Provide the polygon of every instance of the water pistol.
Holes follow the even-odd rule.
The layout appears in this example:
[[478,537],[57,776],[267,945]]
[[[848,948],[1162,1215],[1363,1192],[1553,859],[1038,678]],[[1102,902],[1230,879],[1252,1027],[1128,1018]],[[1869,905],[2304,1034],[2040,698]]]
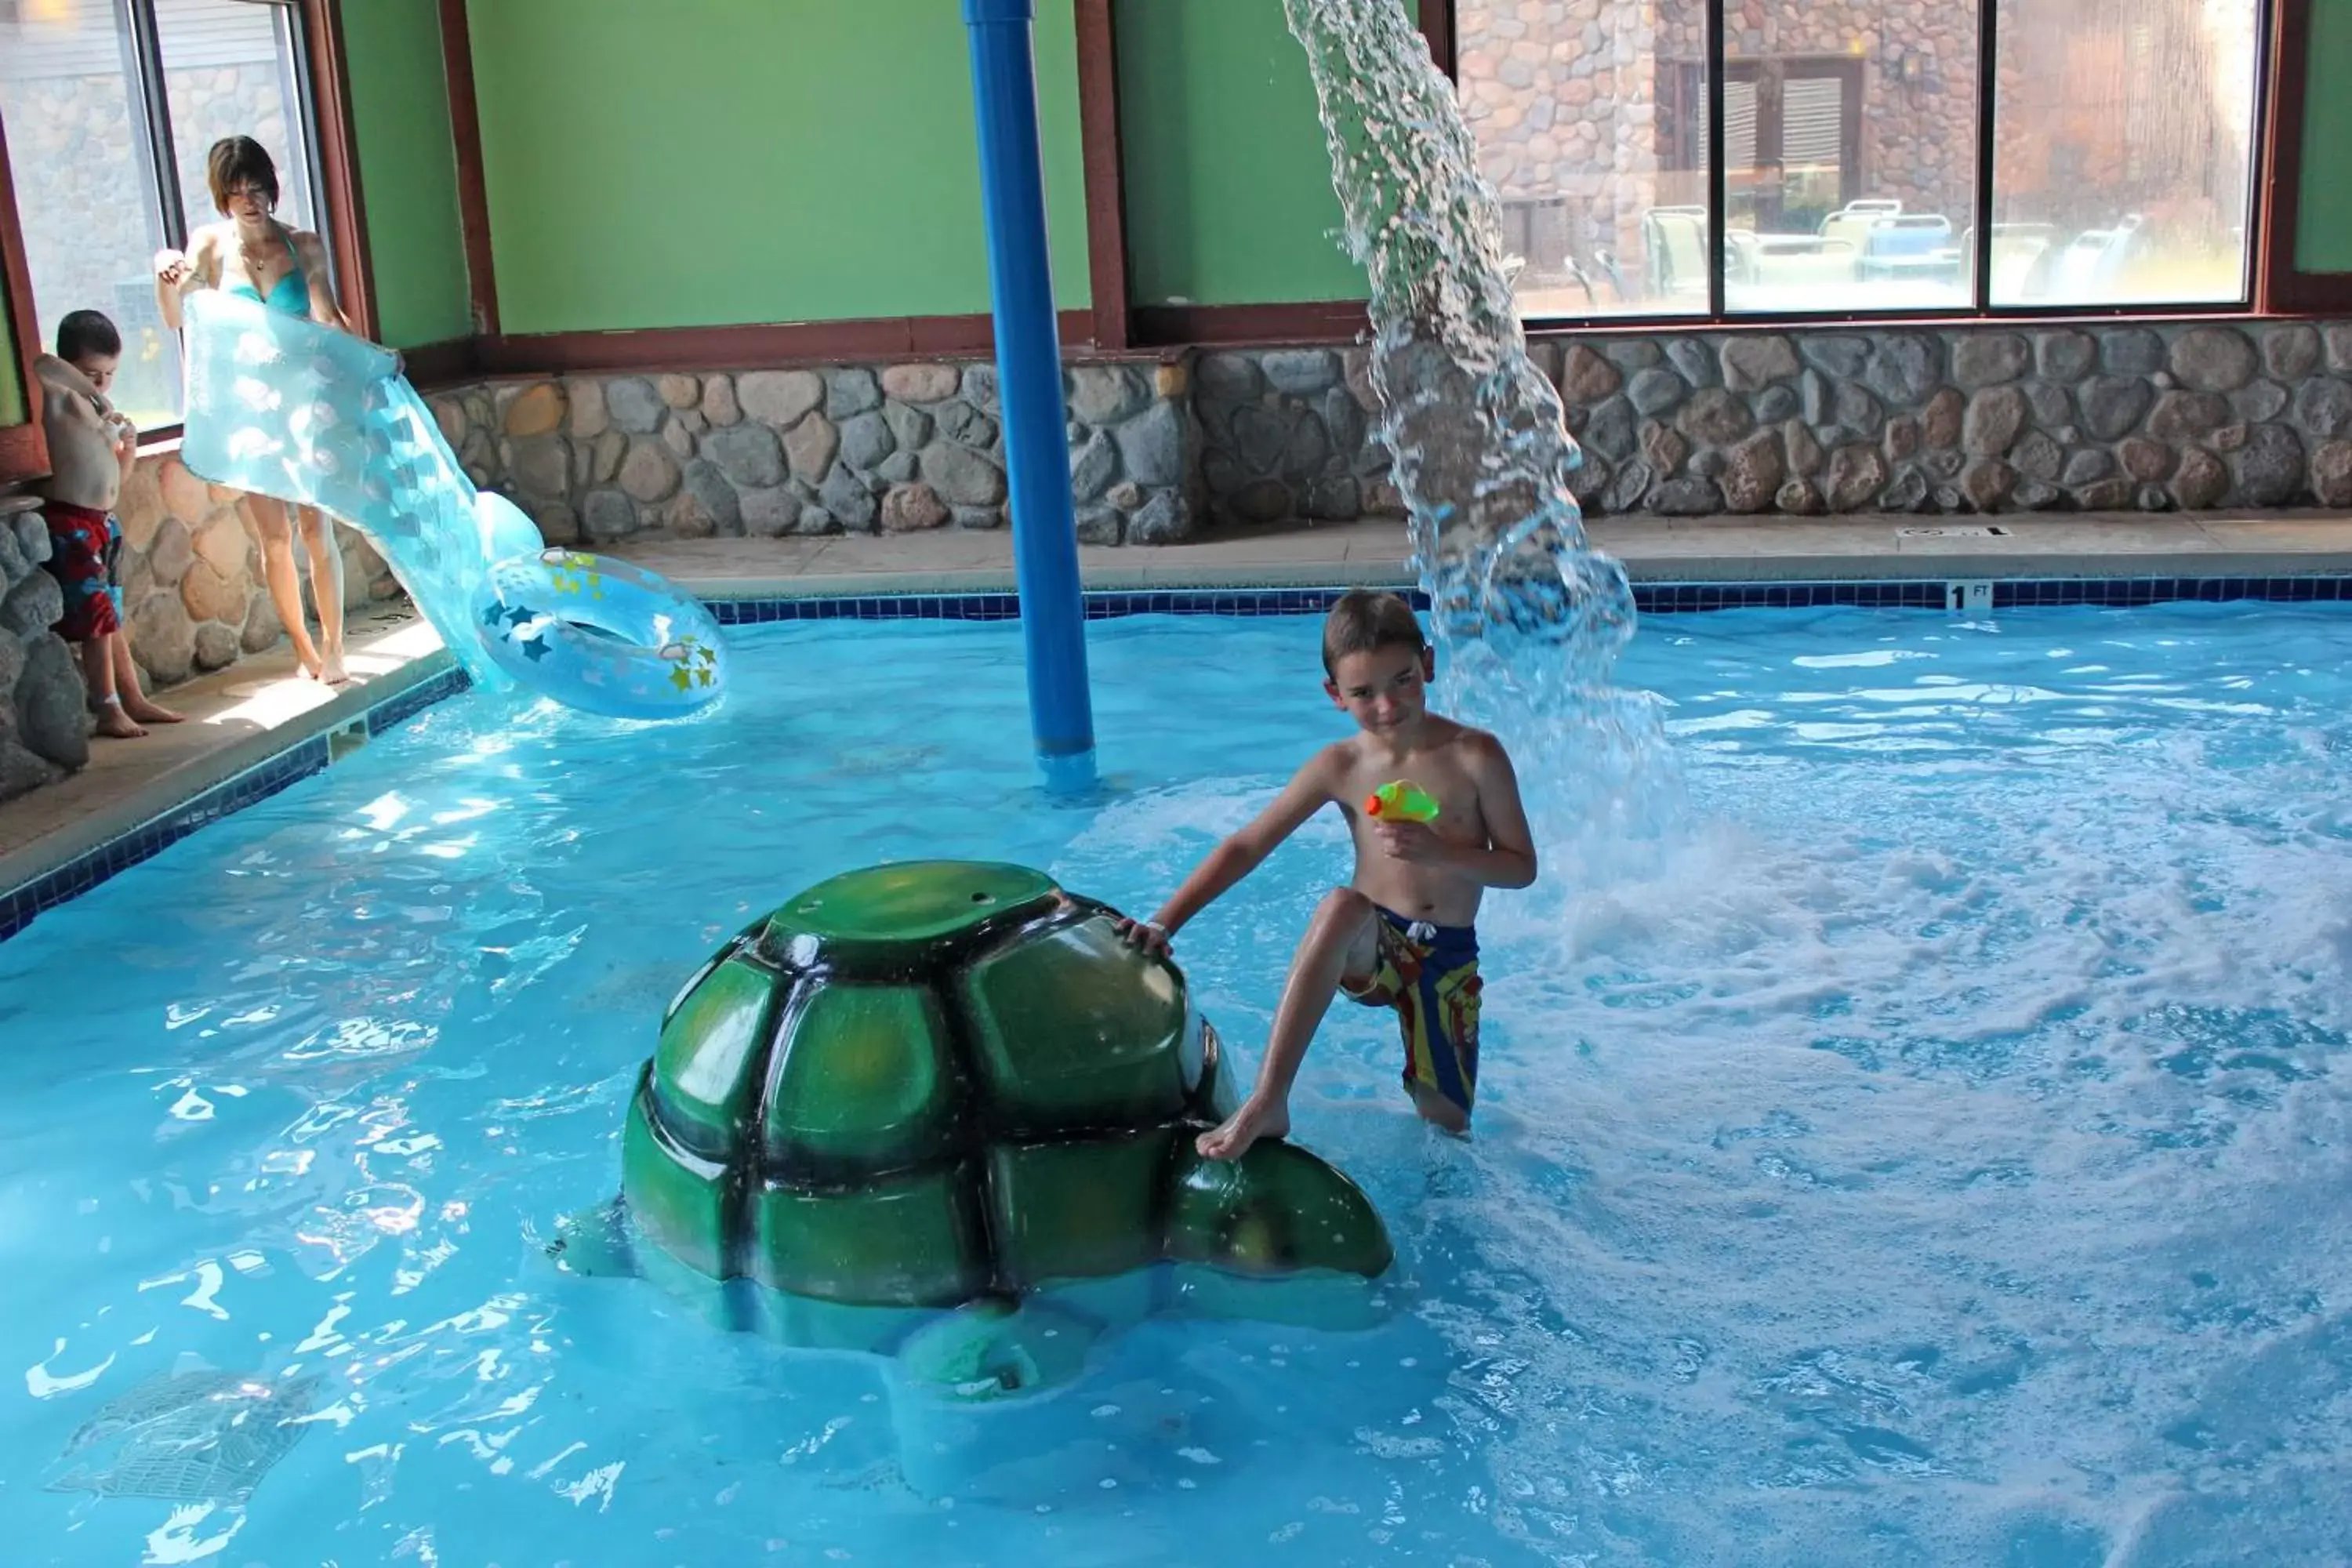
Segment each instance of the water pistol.
[[1368,797],[1363,807],[1366,816],[1381,821],[1407,821],[1426,824],[1435,822],[1440,813],[1439,802],[1417,785],[1408,781],[1399,781],[1381,785]]

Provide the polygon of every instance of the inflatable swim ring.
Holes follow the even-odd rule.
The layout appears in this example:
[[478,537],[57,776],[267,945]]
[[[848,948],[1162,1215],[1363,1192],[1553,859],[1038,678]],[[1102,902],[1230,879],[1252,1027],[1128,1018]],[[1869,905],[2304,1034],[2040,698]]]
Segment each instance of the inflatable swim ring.
[[490,566],[477,608],[478,631],[493,660],[519,680],[569,706],[620,718],[663,719],[688,714],[715,701],[725,687],[726,655],[717,623],[704,605],[680,595],[661,577],[623,563],[560,548],[502,559]]

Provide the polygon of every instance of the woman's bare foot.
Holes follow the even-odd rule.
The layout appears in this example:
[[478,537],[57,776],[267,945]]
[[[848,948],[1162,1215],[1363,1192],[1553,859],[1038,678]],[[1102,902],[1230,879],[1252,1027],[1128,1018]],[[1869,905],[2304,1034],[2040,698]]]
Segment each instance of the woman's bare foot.
[[95,732],[101,736],[124,739],[143,737],[147,733],[120,705],[110,702],[98,705],[95,710]]
[[175,724],[184,721],[184,716],[157,704],[143,697],[126,700],[122,704],[123,710],[131,719],[146,724]]
[[1262,1102],[1253,1097],[1220,1127],[1200,1135],[1196,1142],[1197,1151],[1207,1159],[1232,1160],[1241,1158],[1255,1142],[1262,1139],[1281,1137],[1288,1133],[1290,1123],[1286,1102]]
[[350,684],[352,679],[346,669],[341,650],[337,649],[325,653],[318,678],[331,688]]

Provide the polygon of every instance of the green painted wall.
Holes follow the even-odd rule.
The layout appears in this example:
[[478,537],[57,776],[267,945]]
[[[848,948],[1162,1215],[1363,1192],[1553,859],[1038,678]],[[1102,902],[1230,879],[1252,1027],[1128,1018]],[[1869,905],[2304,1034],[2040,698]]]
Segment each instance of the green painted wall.
[[404,348],[467,335],[473,330],[457,192],[455,149],[436,0],[366,0],[342,6],[354,130],[381,334],[387,345]]
[[1369,282],[1330,237],[1342,222],[1305,56],[1286,27],[1279,0],[1118,0],[1117,16],[1130,279],[1135,303],[1239,304],[1365,298]]
[[[470,0],[469,14],[502,327],[511,333],[985,312],[990,302],[965,29],[949,0]],[[1089,303],[1073,0],[1044,0],[1038,29],[1040,93],[1057,298],[1066,309]]]
[[0,280],[0,426],[21,425],[26,422],[29,412],[12,330],[9,301],[5,280]]
[[2308,272],[2352,272],[2352,0],[2313,0],[2296,258],[2297,270]]

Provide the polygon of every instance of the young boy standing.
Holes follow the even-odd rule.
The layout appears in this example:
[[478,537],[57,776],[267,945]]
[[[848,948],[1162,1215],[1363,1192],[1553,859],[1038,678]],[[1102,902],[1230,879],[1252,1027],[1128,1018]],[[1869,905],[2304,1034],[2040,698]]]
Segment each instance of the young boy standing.
[[[1496,738],[1430,711],[1425,703],[1434,659],[1411,607],[1395,595],[1356,590],[1342,596],[1328,616],[1322,642],[1328,696],[1356,721],[1360,732],[1317,753],[1259,817],[1213,849],[1150,921],[1121,923],[1127,941],[1164,952],[1176,931],[1246,875],[1325,805],[1339,805],[1355,841],[1352,881],[1323,899],[1295,956],[1255,1089],[1232,1118],[1197,1141],[1210,1158],[1236,1159],[1257,1140],[1288,1131],[1287,1097],[1308,1045],[1338,989],[1361,1003],[1397,1010],[1406,1051],[1403,1082],[1422,1117],[1452,1132],[1466,1132],[1475,1095],[1480,989],[1474,921],[1486,889],[1530,886],[1538,867],[1510,759]],[[1385,784],[1412,782],[1440,807],[1431,824],[1372,817],[1363,803]]]
[[99,734],[121,738],[142,736],[142,723],[179,723],[181,716],[149,700],[142,690],[123,628],[120,587],[112,579],[121,535],[111,511],[136,461],[137,430],[105,397],[120,359],[121,341],[113,323],[98,311],[69,313],[59,324],[56,355],[40,355],[34,365],[43,396],[43,425],[52,472],[38,487],[52,547],[48,568],[62,586],[66,611],[55,629],[79,651]]

